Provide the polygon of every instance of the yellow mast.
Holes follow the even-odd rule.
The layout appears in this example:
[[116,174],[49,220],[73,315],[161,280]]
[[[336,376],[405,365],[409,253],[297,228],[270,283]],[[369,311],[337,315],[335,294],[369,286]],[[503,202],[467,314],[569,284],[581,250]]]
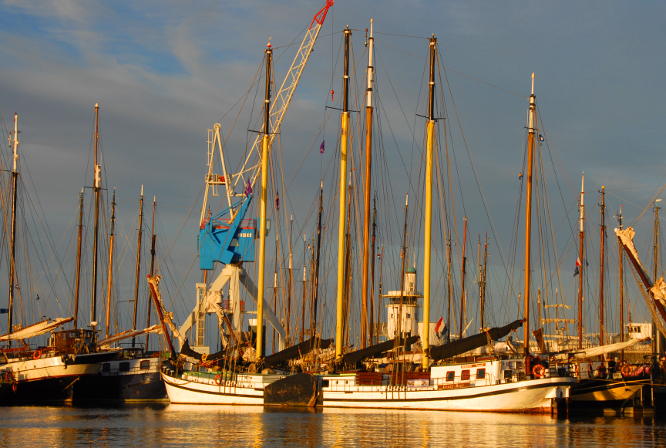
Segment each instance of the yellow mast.
[[265,259],[267,200],[269,134],[270,90],[272,51],[270,41],[266,50],[266,89],[264,111],[264,133],[262,145],[261,170],[261,176],[262,180],[261,184],[260,219],[260,241],[258,265],[258,283],[257,306],[257,328],[256,351],[257,360],[259,361],[264,358],[263,349],[263,317],[264,295],[264,267]]
[[429,369],[429,351],[430,296],[431,260],[431,237],[432,215],[432,189],[433,181],[432,177],[433,165],[434,125],[435,127],[434,108],[434,72],[435,64],[436,38],[433,36],[430,40],[430,65],[428,121],[427,124],[427,142],[425,184],[425,200],[424,261],[423,308],[423,347],[422,366],[424,370]]
[[[527,188],[526,193],[526,222],[525,245],[525,278],[524,301],[524,353],[526,357],[529,353],[529,309],[530,287],[530,266],[531,244],[531,222],[532,182],[534,144],[536,120],[536,111],[534,89],[534,72],[532,75],[532,92],[529,98],[528,146]],[[525,361],[526,375],[530,375],[530,369],[529,362]]]
[[347,182],[347,155],[349,136],[348,89],[349,75],[349,43],[351,32],[348,26],[344,31],[345,43],[344,71],[343,82],[343,110],[341,118],[341,150],[340,181],[339,194],[340,198],[339,219],[338,254],[337,304],[336,319],[336,363],[340,363],[342,359],[343,341],[343,313],[344,305],[343,300],[345,288],[344,268],[345,264],[346,205],[346,197],[345,193]]

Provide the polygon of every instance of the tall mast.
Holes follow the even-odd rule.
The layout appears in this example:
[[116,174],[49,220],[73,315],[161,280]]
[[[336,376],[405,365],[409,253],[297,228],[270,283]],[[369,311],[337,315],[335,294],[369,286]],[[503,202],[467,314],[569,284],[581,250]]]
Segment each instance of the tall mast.
[[[16,273],[15,254],[16,226],[17,204],[18,171],[17,167],[18,163],[18,156],[17,149],[19,145],[18,136],[18,124],[17,126],[18,116],[15,112],[14,129],[13,140],[11,133],[9,136],[9,143],[13,148],[12,190],[12,216],[11,225],[10,258],[9,292],[8,313],[8,334],[13,333],[13,313],[14,291],[14,286]],[[8,347],[11,347],[11,337],[8,341]]]
[[483,267],[482,262],[481,253],[480,232],[478,235],[478,241],[477,245],[478,249],[478,280],[479,294],[480,314],[480,318],[481,330],[483,330],[483,282],[482,283]]
[[291,305],[292,279],[293,262],[292,241],[293,214],[293,212],[290,216],[289,237],[288,243],[289,247],[288,284],[287,310],[286,317],[286,324],[287,344],[290,344],[291,340],[290,327]]
[[[346,235],[345,266],[345,274],[344,311],[343,315],[344,317],[344,323],[343,327],[345,338],[345,345],[347,344],[349,333],[349,318],[350,296],[351,277],[350,272],[350,262],[351,244],[350,223],[352,206],[350,205],[347,209],[347,221],[346,225],[347,231]],[[348,194],[347,203],[351,205],[352,181],[351,173],[350,171],[348,190]]]
[[422,368],[425,370],[429,369],[430,339],[430,297],[431,269],[432,198],[433,174],[433,157],[435,118],[434,111],[435,77],[436,39],[433,34],[429,41],[430,64],[429,89],[428,119],[426,127],[427,136],[426,153],[425,196],[424,250],[423,310],[423,345]]
[[404,297],[404,279],[405,265],[407,257],[407,240],[408,218],[408,193],[406,196],[404,224],[403,237],[403,244],[401,252],[401,266],[400,289],[400,299],[397,323],[397,336],[395,340],[395,347],[399,345],[402,334],[403,307]]
[[[527,357],[529,353],[529,315],[530,293],[530,266],[531,244],[531,228],[532,206],[532,178],[534,158],[534,146],[536,119],[536,110],[534,90],[534,72],[532,75],[532,89],[529,101],[528,143],[528,157],[527,180],[526,203],[526,219],[525,242],[525,268],[524,309],[524,353]],[[529,376],[531,369],[528,362],[525,363],[526,372]]]
[[606,231],[605,220],[605,187],[602,185],[601,196],[601,217],[600,240],[600,345],[604,345],[604,282],[605,240]]
[[95,198],[94,225],[93,252],[92,288],[91,302],[91,326],[96,326],[97,278],[98,252],[99,215],[99,205],[101,185],[101,165],[99,165],[97,156],[98,150],[98,117],[99,107],[96,102],[95,109],[95,122],[94,155],[94,187],[93,187]]
[[[151,278],[154,274],[154,263],[156,252],[156,236],[154,231],[155,217],[156,201],[156,197],[154,196],[152,215],[151,234],[151,255],[150,274]],[[151,323],[151,301],[148,299],[147,320],[146,328],[149,328]],[[148,351],[149,337],[150,333],[148,331],[146,334],[146,341],[145,350]],[[206,283],[206,277],[207,271],[204,271],[204,283]]]
[[448,233],[447,248],[447,313],[447,343],[451,343],[451,311],[452,289],[452,282],[451,284],[452,275],[451,270],[452,266],[452,256],[451,233],[450,229]]
[[74,329],[78,328],[78,315],[79,301],[80,283],[81,261],[82,240],[83,218],[83,202],[84,190],[82,189],[79,195],[79,217],[78,232],[77,261],[75,285],[75,301],[74,316],[73,327]]
[[464,230],[463,247],[461,269],[461,281],[460,320],[460,339],[463,339],[464,323],[465,309],[466,305],[465,290],[466,259],[465,254],[466,241],[467,225],[467,217],[464,217]]
[[347,206],[345,190],[347,185],[347,165],[349,134],[348,86],[349,80],[349,47],[351,32],[348,26],[344,31],[345,46],[344,65],[343,88],[343,111],[341,115],[341,152],[340,175],[339,193],[340,199],[339,216],[338,255],[338,266],[336,316],[336,335],[335,339],[336,343],[336,364],[340,363],[342,359],[343,341],[343,302],[345,287],[345,279],[344,275],[345,267],[345,260],[346,210]]
[[269,120],[270,108],[270,98],[272,51],[270,41],[266,50],[266,82],[264,112],[264,132],[262,146],[261,169],[261,179],[260,224],[260,237],[259,258],[257,262],[258,270],[257,323],[256,356],[258,361],[262,360],[264,356],[263,349],[263,322],[265,283],[264,274],[266,233],[267,207],[268,167],[268,160],[270,133],[270,124]]
[[[110,307],[113,278],[113,261],[114,239],[115,211],[116,202],[115,201],[115,187],[114,189],[112,203],[112,211],[110,232],[109,253],[108,289],[107,294],[106,321],[105,325],[106,335],[107,339],[110,335],[110,328],[109,330],[110,323],[111,305]],[[78,300],[78,293],[77,298]]]
[[[373,108],[372,99],[373,67],[373,49],[374,45],[373,30],[373,21],[371,18],[370,35],[367,39],[368,55],[367,80],[366,96],[367,100],[366,111],[366,151],[365,168],[364,211],[364,220],[363,224],[364,240],[363,248],[362,303],[361,336],[361,349],[366,348],[368,316],[368,301],[369,303],[368,291],[369,234],[371,179],[372,149],[372,122]],[[372,330],[370,330],[370,337],[372,340]]]
[[484,250],[483,269],[481,279],[482,283],[481,294],[481,329],[485,328],[485,302],[486,286],[487,262],[488,242],[487,244],[488,237],[486,231],[485,245]]
[[301,334],[299,342],[303,342],[305,335],[305,322],[306,300],[306,296],[307,288],[306,281],[307,277],[306,260],[306,254],[307,256],[306,247],[306,232],[303,236],[304,249],[303,268],[303,292],[302,305]]
[[[381,300],[383,289],[383,266],[384,256],[383,258],[384,250],[384,246],[382,246],[381,252],[379,256],[380,260],[380,270],[378,290],[378,310],[381,310]],[[377,316],[377,328],[379,328],[379,324],[381,320],[381,312],[378,311]]]
[[[277,289],[278,283],[277,279],[278,267],[278,256],[279,238],[279,234],[276,228],[275,252],[274,267],[274,275],[273,298],[273,309],[277,311]],[[275,348],[276,336],[275,338],[276,332],[274,327],[273,332],[272,352],[275,353]]]
[[375,250],[376,228],[376,198],[373,198],[373,212],[371,250],[371,254],[370,258],[371,262],[370,275],[370,300],[369,333],[369,345],[374,345],[374,308],[375,302],[374,297],[375,287],[374,277],[375,269]]
[[313,292],[312,290],[311,321],[311,336],[314,337],[316,330],[317,315],[318,295],[319,263],[320,264],[321,235],[322,223],[323,201],[323,180],[320,184],[319,206],[318,213],[317,235],[316,246],[316,259],[314,269],[314,278],[312,283]]
[[579,278],[578,303],[578,327],[579,349],[582,349],[583,335],[582,315],[583,299],[583,283],[584,259],[584,173],[582,174],[582,180],[580,200],[579,237],[579,254],[578,258]]
[[[620,342],[624,342],[624,292],[623,259],[623,248],[622,241],[618,235],[618,247],[619,251],[618,255],[619,271],[619,285],[620,307]],[[619,228],[621,230],[623,229],[622,216],[622,207],[621,205],[617,217]],[[621,360],[624,360],[624,349],[621,352]]]
[[[139,278],[140,272],[141,250],[142,236],[143,214],[143,184],[141,190],[140,202],[138,235],[137,246],[136,271],[135,292],[134,304],[133,323],[133,330],[137,330],[137,320],[138,300]],[[132,337],[132,347],[135,347],[135,337]]]

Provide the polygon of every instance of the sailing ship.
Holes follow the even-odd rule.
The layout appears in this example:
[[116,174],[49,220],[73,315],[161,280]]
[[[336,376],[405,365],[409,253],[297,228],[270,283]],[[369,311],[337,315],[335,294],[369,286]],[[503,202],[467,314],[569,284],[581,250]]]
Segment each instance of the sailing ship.
[[[407,362],[407,349],[418,337],[410,337],[402,331],[403,311],[398,307],[396,340],[345,355],[343,349],[344,294],[346,277],[344,271],[346,220],[346,195],[342,194],[347,182],[347,150],[349,142],[348,74],[349,42],[351,31],[348,27],[344,32],[345,42],[345,72],[343,78],[343,105],[341,121],[340,210],[338,261],[336,345],[336,374],[321,376],[321,403],[323,407],[424,409],[470,411],[551,412],[566,401],[570,389],[577,381],[565,371],[546,367],[529,354],[529,324],[531,205],[533,158],[536,122],[536,110],[533,75],[529,109],[525,275],[525,319],[466,338],[462,338],[458,341],[435,347],[430,347],[430,300],[433,163],[435,125],[434,99],[437,41],[434,36],[429,40],[430,66],[428,102],[425,183],[423,314],[422,349],[419,371],[410,371],[414,365]],[[526,343],[523,355],[459,356],[509,334],[523,325]],[[354,364],[366,356],[389,350],[392,345],[394,352],[394,361],[391,372],[343,371],[346,363]],[[405,286],[401,280],[400,304],[402,305]],[[372,58],[372,31],[368,41],[370,58]],[[372,86],[372,70],[368,69],[368,87]],[[403,280],[406,254],[403,245]],[[370,87],[367,94],[369,108],[372,92]]]
[[[48,319],[24,328],[13,323],[15,276],[15,239],[17,211],[16,203],[19,173],[17,169],[18,158],[18,117],[15,113],[15,123],[12,143],[14,161],[12,175],[13,189],[12,193],[11,258],[8,318],[8,333],[0,337],[0,341],[7,341],[7,348],[2,350],[3,357],[0,361],[0,373],[6,382],[11,383],[11,393],[4,394],[2,403],[72,400],[73,394],[73,385],[82,378],[96,375],[100,367],[99,363],[116,357],[117,352],[94,352],[95,336],[94,329],[83,329],[61,330],[56,329],[72,321],[76,321],[76,317]],[[52,333],[47,345],[32,348],[24,341],[48,333]],[[96,125],[98,107],[96,104]],[[16,343],[17,347],[12,347],[12,342]]]

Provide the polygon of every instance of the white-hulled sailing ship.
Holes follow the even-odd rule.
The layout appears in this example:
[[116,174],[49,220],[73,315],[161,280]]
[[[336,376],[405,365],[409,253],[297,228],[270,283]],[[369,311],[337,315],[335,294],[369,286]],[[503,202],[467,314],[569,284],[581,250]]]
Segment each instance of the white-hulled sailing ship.
[[[430,39],[430,64],[425,183],[425,233],[422,350],[420,372],[407,372],[405,348],[412,343],[401,330],[402,311],[398,312],[398,336],[394,345],[398,357],[390,373],[360,371],[322,376],[321,401],[323,407],[427,409],[437,410],[535,412],[550,411],[560,403],[566,402],[570,388],[577,381],[562,370],[548,369],[536,363],[526,347],[523,356],[467,356],[460,362],[442,362],[490,343],[524,325],[525,341],[529,340],[528,320],[519,320],[499,329],[492,329],[480,334],[437,347],[430,347],[430,277],[434,134],[435,127],[434,100],[436,53],[436,38]],[[525,317],[529,317],[531,212],[531,190],[536,121],[536,109],[533,77],[529,111],[528,136],[527,207],[525,273]],[[340,212],[338,264],[336,346],[336,367],[341,372],[345,363],[343,352],[343,296],[345,277],[343,271],[346,200],[345,194],[340,194]],[[340,191],[345,191],[347,171],[347,151],[349,136],[349,110],[347,105],[348,53],[346,52],[343,96]],[[350,29],[345,29],[345,47],[349,48]],[[368,69],[368,86],[372,85],[372,70]],[[372,91],[369,87],[367,94],[370,108]],[[372,36],[369,40],[369,53],[372,58]],[[365,350],[366,354],[376,351],[371,347]],[[403,274],[405,253],[403,248]]]

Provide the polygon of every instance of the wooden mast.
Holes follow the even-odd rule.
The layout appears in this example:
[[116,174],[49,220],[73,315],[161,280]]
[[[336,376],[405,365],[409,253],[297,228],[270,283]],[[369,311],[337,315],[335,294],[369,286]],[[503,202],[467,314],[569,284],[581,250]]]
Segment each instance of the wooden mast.
[[[277,295],[278,279],[277,281],[278,273],[278,256],[279,238],[279,234],[276,227],[275,254],[274,265],[274,269],[273,302],[273,309],[277,311]],[[272,341],[272,353],[275,353],[275,343],[276,335],[275,328],[273,328]]]
[[[137,330],[137,321],[138,299],[139,280],[140,272],[141,253],[142,237],[143,213],[143,186],[142,184],[140,197],[139,220],[137,247],[136,268],[135,295],[134,302],[133,325],[133,330]],[[132,347],[135,347],[135,337],[132,337]]]
[[336,304],[336,333],[335,340],[336,344],[335,361],[337,365],[342,361],[343,342],[343,302],[346,280],[344,276],[345,264],[346,208],[347,207],[345,190],[347,185],[347,163],[348,153],[349,131],[348,90],[349,76],[349,47],[351,31],[348,26],[344,31],[345,46],[344,65],[343,88],[343,110],[341,116],[341,153],[339,194],[340,198],[339,217],[338,252],[338,270]]
[[106,321],[105,325],[106,335],[107,339],[110,335],[110,322],[111,306],[110,306],[113,281],[113,261],[114,239],[115,213],[115,187],[114,189],[112,203],[112,211],[110,232],[109,251],[109,257],[108,284],[106,310]]
[[531,372],[527,356],[529,353],[529,315],[530,293],[530,266],[531,244],[531,228],[532,206],[532,180],[534,157],[534,145],[536,121],[536,110],[534,90],[534,72],[532,75],[532,89],[529,102],[528,141],[528,156],[527,179],[526,202],[525,253],[525,267],[524,310],[524,353],[526,357],[525,368],[525,372],[528,376]]
[[271,77],[272,49],[269,41],[266,51],[266,82],[264,112],[264,132],[262,145],[261,172],[262,181],[261,185],[260,216],[260,237],[259,258],[257,262],[258,268],[258,274],[257,321],[256,356],[258,361],[262,360],[264,356],[263,347],[264,340],[263,333],[263,324],[265,283],[264,274],[266,235],[267,207],[268,165],[270,125],[269,117],[270,111],[270,95]]
[[79,195],[79,213],[78,236],[77,257],[77,261],[75,285],[75,301],[74,316],[73,327],[74,329],[78,328],[78,314],[79,302],[80,282],[81,260],[82,240],[83,218],[83,202],[84,190],[82,189]]
[[461,274],[461,287],[460,310],[460,334],[459,339],[463,338],[464,325],[465,307],[466,306],[465,299],[465,283],[466,265],[465,248],[466,244],[467,224],[467,217],[464,217],[464,228],[463,249],[462,253]]
[[432,226],[432,199],[433,177],[433,163],[435,116],[434,114],[435,72],[436,45],[437,41],[433,34],[429,43],[430,64],[429,89],[428,119],[426,127],[427,136],[426,151],[425,196],[424,250],[423,311],[423,327],[422,334],[423,346],[422,367],[425,371],[429,369],[430,340],[429,341],[430,329],[430,298],[431,268]]
[[488,244],[487,242],[488,238],[486,233],[484,251],[483,265],[483,269],[481,277],[482,286],[481,291],[481,329],[483,330],[485,327],[485,300],[486,288],[487,260]]
[[287,310],[286,315],[286,331],[287,339],[286,343],[288,347],[291,343],[290,323],[291,309],[291,297],[292,287],[293,263],[292,240],[293,214],[294,213],[290,214],[289,239],[288,243],[289,247],[288,282]]
[[[654,263],[653,282],[657,282],[658,278],[659,267],[658,264],[659,242],[659,211],[660,207],[656,204],[662,200],[657,198],[653,207],[655,215],[654,222],[654,248],[653,259]],[[655,328],[655,336],[653,339],[653,353],[661,354],[661,335],[653,319],[653,328]]]
[[95,104],[95,121],[94,156],[94,187],[93,187],[95,198],[94,225],[93,254],[92,284],[91,305],[91,326],[94,327],[96,326],[97,278],[98,252],[99,215],[99,205],[101,185],[101,167],[98,163],[97,153],[98,151],[98,119],[99,105]]
[[322,222],[323,202],[323,180],[320,184],[319,206],[318,213],[317,235],[316,246],[316,258],[313,275],[314,275],[313,280],[311,283],[312,293],[311,316],[311,336],[314,338],[316,331],[318,296],[319,267],[320,261],[321,237]]
[[452,277],[451,269],[452,259],[451,232],[451,230],[448,231],[447,248],[447,343],[451,343],[451,312],[452,290],[452,285],[451,281]]
[[[154,274],[154,264],[156,252],[156,237],[154,229],[155,217],[156,201],[156,197],[154,196],[152,215],[151,232],[151,255],[150,274],[151,278]],[[151,301],[148,299],[147,320],[146,328],[149,328],[151,323]],[[149,338],[150,334],[148,331],[146,334],[146,341],[145,350],[148,351]],[[206,283],[207,271],[206,269],[204,272],[204,283]]]
[[408,193],[406,196],[404,224],[403,237],[403,244],[401,252],[401,259],[402,257],[401,266],[400,289],[400,298],[399,309],[397,319],[397,332],[395,342],[395,348],[399,345],[402,334],[403,309],[404,295],[404,278],[405,266],[407,255],[407,240],[408,218]]
[[348,195],[347,202],[349,206],[347,208],[346,239],[345,243],[346,247],[345,254],[345,262],[344,275],[345,279],[344,302],[344,309],[343,316],[344,322],[343,326],[344,340],[344,345],[348,345],[349,329],[350,290],[351,284],[351,274],[350,270],[351,254],[351,236],[350,231],[351,213],[352,209],[351,205],[352,195],[352,187],[353,189],[351,173],[350,172],[348,189],[347,187]]
[[302,305],[301,328],[301,334],[299,342],[303,342],[305,335],[305,322],[306,302],[306,298],[307,286],[306,281],[307,277],[306,260],[306,241],[307,237],[305,232],[303,238],[304,245],[303,271],[303,291]]
[[[365,348],[367,340],[368,312],[369,305],[368,286],[369,242],[371,178],[372,150],[372,130],[373,108],[372,102],[373,64],[373,48],[374,44],[373,31],[373,21],[371,18],[370,35],[367,39],[368,55],[367,80],[366,96],[367,100],[366,111],[366,152],[365,167],[364,212],[363,233],[364,231],[363,248],[362,302],[361,337],[361,349]],[[372,331],[370,328],[370,338],[372,341]]]
[[[601,259],[599,263],[599,345],[604,345],[604,258],[605,256],[604,251],[606,248],[606,191],[603,185],[601,187],[601,245]],[[604,359],[603,354],[600,359]]]
[[583,298],[583,283],[584,261],[584,174],[583,172],[580,199],[579,238],[579,254],[577,262],[579,270],[578,310],[578,335],[579,341],[578,348],[582,350],[583,334],[582,318]]
[[[624,342],[624,292],[623,259],[623,248],[622,241],[618,235],[618,247],[619,251],[618,256],[619,280],[619,288],[620,310],[620,342]],[[622,230],[623,228],[622,217],[622,205],[620,207],[617,218],[618,219],[619,229]],[[621,360],[624,361],[624,350],[621,350]]]
[[[17,207],[18,169],[18,156],[17,149],[19,145],[18,136],[18,124],[17,126],[18,116],[15,112],[14,123],[15,124],[13,138],[11,132],[8,139],[10,144],[13,148],[12,188],[12,209],[11,230],[10,253],[9,299],[8,304],[8,327],[7,331],[10,336],[13,331],[13,316],[15,280],[16,275],[15,252],[16,228]],[[8,339],[8,347],[11,347],[11,336]]]

